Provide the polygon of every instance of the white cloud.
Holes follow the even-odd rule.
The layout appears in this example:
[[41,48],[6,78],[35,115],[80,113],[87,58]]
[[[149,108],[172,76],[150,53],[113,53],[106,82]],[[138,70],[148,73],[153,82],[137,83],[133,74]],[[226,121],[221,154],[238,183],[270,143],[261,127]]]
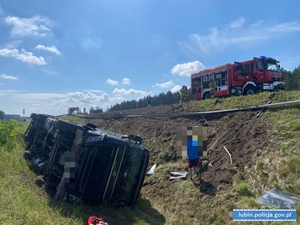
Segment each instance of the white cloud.
[[47,47],[43,45],[37,45],[35,48],[37,49],[44,50],[48,51],[57,55],[58,55],[62,54],[60,52],[55,46]]
[[81,90],[84,92],[99,93],[102,93],[106,91],[101,90],[97,90],[89,89],[91,90],[88,89],[86,90]]
[[162,84],[156,83],[155,86],[162,88],[169,88],[175,85],[173,83],[172,81],[167,81],[169,82],[161,83]]
[[109,78],[109,79],[106,80],[107,83],[111,85],[116,85],[119,83],[117,82],[119,81],[113,80]]
[[[20,109],[26,109],[26,115],[30,115],[32,113],[43,113],[51,115],[59,115],[66,114],[69,107],[78,107],[82,109],[84,108],[88,111],[90,107],[94,105],[99,106],[105,110],[118,103],[128,100],[123,96],[114,96],[110,97],[107,93],[102,93],[99,95],[94,94],[90,92],[85,93],[80,91],[65,93],[23,93],[19,91],[13,90],[0,90],[0,107],[1,109],[1,104],[5,103],[6,112],[19,114]],[[133,90],[124,91],[128,94],[138,94],[141,96],[146,96],[145,92]]]
[[245,20],[241,18],[237,20],[226,26],[224,26],[220,29],[217,27],[211,28],[209,34],[205,35],[197,34],[191,34],[189,37],[189,41],[185,43],[181,43],[191,51],[197,53],[209,55],[216,52],[221,51],[231,45],[243,46],[244,47],[250,46],[262,41],[263,40],[270,39],[276,37],[280,37],[280,35],[284,35],[288,32],[293,32],[300,31],[300,22],[274,23],[269,23],[265,21],[259,21],[248,26],[245,26]]
[[44,100],[50,100],[60,98],[62,98],[66,96],[66,94],[54,93],[17,93],[13,95],[12,96],[20,101],[25,101],[30,102]]
[[36,36],[40,36],[42,37],[47,35],[51,35],[52,33],[53,22],[48,18],[47,17],[35,16],[31,18],[27,18],[11,17],[10,16],[5,18],[5,23],[8,25],[12,25],[11,36],[14,37]]
[[288,23],[275,24],[277,25],[268,28],[269,32],[285,32],[300,31],[300,23],[298,22],[286,22]]
[[9,49],[19,48],[17,47],[20,46],[23,42],[23,40],[22,39],[19,39],[15,40],[11,40],[3,46],[6,48]]
[[235,29],[243,26],[243,25],[245,21],[243,18],[241,18],[237,20],[232,22],[230,25],[230,27]]
[[122,83],[122,84],[129,85],[131,81],[129,78],[123,78]]
[[86,93],[81,92],[77,91],[79,92],[73,92],[67,93],[67,97],[76,99],[84,103],[91,103],[95,101],[108,101],[108,97],[109,97],[107,93],[102,93],[101,95],[97,95],[90,92]]
[[13,93],[17,93],[17,90],[0,90],[1,93],[7,93],[5,94]]
[[180,64],[178,64],[172,68],[171,73],[173,74],[177,74],[181,76],[189,76],[194,73],[198,72],[204,69],[206,69],[205,68],[202,63],[198,61],[193,61],[195,62],[191,62]]
[[139,90],[129,89],[130,90],[122,89],[115,88],[112,93],[115,95],[123,96],[130,95],[140,96],[144,96],[148,93],[147,92]]
[[179,85],[177,85],[173,87],[170,91],[173,93],[177,92],[178,91],[183,87]]
[[22,49],[20,53],[18,49],[0,49],[0,56],[7,57],[12,57],[16,59],[24,62],[30,64],[43,65],[47,64],[44,59],[43,57],[38,57],[33,55],[33,53],[29,52],[25,51],[27,50]]
[[10,80],[18,80],[18,78],[14,76],[10,76],[5,74],[1,74],[3,75],[0,75],[0,78]]

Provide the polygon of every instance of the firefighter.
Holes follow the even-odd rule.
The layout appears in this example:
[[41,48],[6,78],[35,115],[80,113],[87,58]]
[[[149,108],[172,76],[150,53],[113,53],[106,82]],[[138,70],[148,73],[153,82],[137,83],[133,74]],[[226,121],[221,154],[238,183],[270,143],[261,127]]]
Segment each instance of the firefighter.
[[211,78],[209,84],[211,98],[214,98],[214,93],[216,90],[216,82],[212,80],[214,79]]
[[189,94],[188,91],[187,86],[183,85],[181,89],[180,90],[180,103],[187,102],[188,102],[189,98]]

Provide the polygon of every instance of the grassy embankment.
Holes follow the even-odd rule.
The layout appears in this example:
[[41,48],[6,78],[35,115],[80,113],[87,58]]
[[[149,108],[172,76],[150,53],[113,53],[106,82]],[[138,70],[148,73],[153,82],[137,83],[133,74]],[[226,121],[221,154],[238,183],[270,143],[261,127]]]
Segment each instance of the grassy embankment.
[[[272,188],[278,188],[285,191],[299,195],[300,193],[300,175],[299,171],[300,165],[300,122],[299,111],[300,107],[296,105],[270,109],[261,115],[266,123],[268,123],[268,144],[262,149],[258,149],[259,155],[254,166],[245,168],[246,173],[241,174],[238,170],[234,178],[234,183],[231,189],[226,192],[217,192],[215,196],[210,196],[199,193],[191,182],[181,182],[177,185],[173,185],[171,188],[164,191],[160,191],[160,198],[167,200],[165,206],[160,200],[156,207],[159,208],[167,214],[168,221],[173,224],[240,224],[232,221],[232,209],[264,208],[255,202],[264,192]],[[203,110],[210,110],[234,108],[241,108],[266,104],[269,100],[272,94],[270,93],[261,93],[257,95],[214,99],[198,102],[191,102],[192,108],[198,106]],[[158,184],[161,177],[177,168],[182,168],[182,164],[170,163],[166,163],[157,168],[155,175],[145,180],[149,183],[153,182],[154,186]],[[272,103],[299,100],[300,98],[300,91],[292,92],[278,92],[272,99]],[[268,224],[285,224],[282,222],[274,222]],[[300,207],[298,203],[297,209],[299,218],[300,214],[299,211]],[[167,152],[160,152],[161,156],[167,154]],[[159,142],[154,148],[158,148]],[[164,184],[160,184],[162,188]]]
[[[36,175],[31,172],[22,156],[24,149],[21,137],[29,123],[23,122],[0,123],[0,154],[0,224],[75,224],[83,224],[88,216],[96,214],[108,219],[111,224],[237,224],[232,222],[232,208],[256,208],[260,207],[255,200],[263,193],[271,188],[275,187],[300,195],[300,175],[299,171],[300,165],[300,126],[299,107],[288,107],[277,109],[270,109],[262,115],[272,128],[269,132],[269,143],[257,158],[255,166],[247,169],[248,173],[242,177],[238,172],[234,179],[234,184],[230,191],[223,193],[218,193],[214,196],[207,196],[195,191],[195,187],[188,181],[182,181],[175,185],[169,186],[165,183],[160,184],[164,191],[157,191],[161,196],[148,202],[148,193],[142,192],[142,197],[138,202],[137,206],[130,208],[126,207],[116,210],[108,206],[92,207],[55,202],[48,196],[44,190],[35,186],[34,182]],[[218,103],[214,105],[215,99],[188,103],[203,109],[221,109],[242,107],[265,104],[269,99],[271,93],[261,93],[257,95],[218,99]],[[181,165],[165,162],[158,167],[154,175],[146,178],[146,183],[152,183],[154,187],[166,173]],[[300,99],[300,92],[280,92],[275,95],[271,102],[291,101]],[[160,144],[159,139],[156,143],[152,142],[148,149],[156,149]],[[159,199],[165,199],[166,205],[162,204]],[[299,204],[296,209],[299,213]],[[161,151],[161,155],[167,154]]]

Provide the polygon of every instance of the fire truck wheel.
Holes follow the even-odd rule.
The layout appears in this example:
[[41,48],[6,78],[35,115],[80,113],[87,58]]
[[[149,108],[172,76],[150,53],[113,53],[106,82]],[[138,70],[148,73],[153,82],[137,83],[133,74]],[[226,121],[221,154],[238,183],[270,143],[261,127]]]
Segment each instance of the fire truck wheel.
[[257,90],[254,86],[250,85],[252,86],[248,86],[245,90],[245,94],[247,95],[251,95],[257,93]]
[[211,96],[210,92],[206,92],[203,97],[204,100],[207,99],[211,98]]

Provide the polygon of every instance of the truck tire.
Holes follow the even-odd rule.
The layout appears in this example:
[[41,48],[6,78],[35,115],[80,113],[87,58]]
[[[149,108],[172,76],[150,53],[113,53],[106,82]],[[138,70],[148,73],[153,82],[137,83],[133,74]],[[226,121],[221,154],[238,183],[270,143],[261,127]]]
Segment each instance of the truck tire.
[[203,97],[203,101],[204,100],[211,98],[211,96],[210,92],[206,92]]
[[251,86],[247,86],[245,89],[244,94],[247,95],[252,95],[257,93],[257,90],[254,86],[250,85]]

